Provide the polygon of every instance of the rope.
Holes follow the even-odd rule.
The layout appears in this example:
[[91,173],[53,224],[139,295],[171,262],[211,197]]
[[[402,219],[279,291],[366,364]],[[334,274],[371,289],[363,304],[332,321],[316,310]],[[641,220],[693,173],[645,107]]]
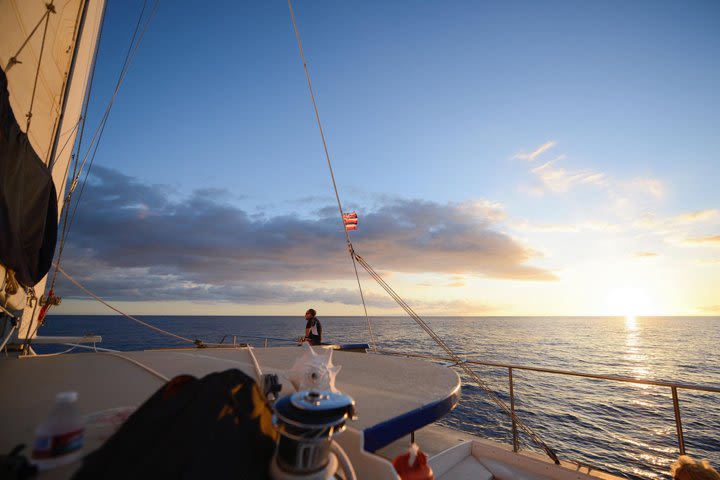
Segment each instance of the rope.
[[69,353],[74,350],[78,346],[71,346],[71,347],[61,352],[42,354],[26,355],[22,355],[18,358],[39,358],[54,357],[63,355]]
[[131,358],[118,353],[112,352],[96,352],[99,354],[103,354],[117,357],[125,360],[132,363],[155,376],[166,382],[167,382],[171,379],[160,373],[148,366],[142,363]]
[[49,24],[49,12],[56,13],[52,1],[46,5],[45,24],[42,40],[40,54],[39,53],[38,63],[36,71],[31,99],[28,113],[26,114],[27,118],[26,130],[25,132],[28,136],[31,122],[33,108],[40,68],[44,51],[46,36]]
[[48,17],[50,13],[55,13],[54,8],[51,3],[47,7],[45,12],[33,29],[27,37],[16,53],[16,54],[11,57],[10,58],[5,68],[6,74],[15,64],[22,63],[17,58],[34,34],[39,27],[42,22]]
[[[155,14],[159,5],[159,0],[156,0],[139,36],[137,36],[147,4],[147,0],[145,0],[137,21],[136,25],[113,95],[109,101],[99,125],[96,130],[86,153],[79,168],[77,166],[84,130],[84,122],[76,150],[73,177],[68,193],[62,207],[61,213],[64,217],[56,264],[59,266],[68,234],[74,220],[91,169],[111,110],[120,88],[151,21]],[[72,211],[72,216],[68,216],[72,197],[91,152],[92,156],[79,194]],[[58,271],[57,267],[52,277],[51,288],[55,285]],[[91,90],[88,90],[85,102],[86,106],[85,113],[87,113],[87,106]],[[94,64],[90,86],[92,88],[92,79],[94,79],[95,66]],[[96,45],[96,54],[100,44],[99,39]],[[69,165],[65,175],[69,172]],[[102,21],[104,25],[104,12]],[[102,36],[102,24],[100,30]]]
[[408,314],[457,364],[463,371],[466,374],[475,381],[480,388],[485,391],[493,402],[510,416],[516,422],[517,426],[531,438],[539,447],[543,449],[552,460],[559,465],[559,459],[553,450],[540,439],[538,435],[523,423],[520,420],[507,404],[500,399],[486,383],[482,380],[432,329],[382,278],[361,256],[353,252],[358,262],[377,282]]
[[56,264],[58,271],[64,275],[67,279],[84,292],[106,306],[112,310],[129,319],[134,321],[139,324],[165,335],[190,343],[198,345],[199,340],[193,340],[156,327],[123,312],[108,303],[87,289],[71,276],[63,270],[60,266]]
[[344,233],[352,261],[364,309],[373,350],[377,350],[375,339],[372,328],[371,321],[368,315],[365,301],[353,253],[352,243],[343,218],[343,211],[327,145],[322,126],[319,113],[314,94],[303,48],[293,9],[291,0],[287,0],[293,26],[298,44],[300,57],[302,62],[316,118],[332,183],[339,211],[342,228]]
[[[100,24],[98,29],[99,33],[91,60],[92,64],[90,75],[90,79],[83,103],[83,110],[79,119],[75,127],[76,128],[82,123],[73,156],[74,160],[73,165],[73,177],[74,179],[78,169],[78,161],[86,125],[85,121],[89,107],[89,102],[94,83],[96,68],[97,64],[96,60],[104,29],[105,16],[107,4],[103,4],[103,10]],[[59,264],[64,249],[64,245],[68,230],[69,225],[68,220],[69,207],[66,207],[72,198],[72,191],[70,191],[62,205],[60,214],[63,218],[63,223],[58,250],[57,264]],[[71,134],[58,155],[53,158],[49,168],[53,169],[55,161],[64,150],[67,143],[72,136]],[[70,167],[69,161],[64,172],[62,185],[66,185]],[[50,289],[54,288],[57,276],[57,268],[53,274]],[[58,202],[61,200],[58,195]]]
[[260,366],[253,352],[253,347],[249,346],[248,345],[247,349],[255,371],[256,379],[258,386],[262,388],[263,382],[263,374]]

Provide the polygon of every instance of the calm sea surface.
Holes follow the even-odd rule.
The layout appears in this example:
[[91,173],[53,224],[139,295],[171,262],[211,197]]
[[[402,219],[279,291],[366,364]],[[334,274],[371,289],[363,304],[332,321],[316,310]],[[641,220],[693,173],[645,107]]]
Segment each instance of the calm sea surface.
[[[720,387],[720,317],[666,317],[629,319],[618,317],[431,317],[425,319],[456,352],[470,360],[509,364]],[[609,472],[631,478],[666,478],[670,463],[679,455],[671,388],[513,370],[515,403],[520,419],[533,429],[562,459],[580,461]],[[282,345],[304,333],[304,317],[189,317],[147,316],[142,320],[184,336],[217,343],[225,334],[261,346],[268,337],[270,345]],[[129,350],[174,345],[178,342],[118,316],[72,316],[50,315],[40,335],[74,335],[91,333],[103,335],[102,348]],[[720,394],[678,390],[686,452],[693,457],[707,458],[716,468],[720,466]],[[459,407],[439,423],[508,444],[513,441],[509,419],[478,388],[465,378]],[[440,349],[411,319],[396,317],[374,317],[373,324],[380,348],[402,352],[443,354]],[[320,317],[324,328],[324,341],[336,343],[369,342],[364,317]],[[507,368],[477,367],[477,373],[505,400],[509,402]],[[532,448],[527,438],[521,438],[524,448]]]

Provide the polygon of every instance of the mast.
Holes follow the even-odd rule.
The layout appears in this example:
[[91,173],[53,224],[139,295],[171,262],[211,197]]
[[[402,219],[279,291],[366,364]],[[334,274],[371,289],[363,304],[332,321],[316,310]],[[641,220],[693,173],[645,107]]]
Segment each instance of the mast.
[[[62,210],[65,193],[65,183],[75,141],[81,122],[81,114],[104,12],[105,0],[23,0],[0,2],[0,64],[7,77],[10,106],[20,128],[35,153],[49,169],[57,198],[57,218]],[[40,303],[31,299],[23,311],[20,325],[15,338],[21,341],[35,336]],[[43,296],[47,275],[33,286],[35,298]]]

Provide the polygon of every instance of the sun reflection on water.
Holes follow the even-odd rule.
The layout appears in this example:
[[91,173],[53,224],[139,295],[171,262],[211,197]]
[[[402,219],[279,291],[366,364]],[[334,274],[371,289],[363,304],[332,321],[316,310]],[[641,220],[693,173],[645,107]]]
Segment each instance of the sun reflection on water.
[[[651,376],[651,372],[648,366],[648,358],[643,349],[642,334],[642,330],[635,315],[627,315],[625,318],[625,327],[626,335],[625,342],[626,350],[623,356],[624,360],[630,363],[630,371],[632,376],[638,378],[647,378]],[[638,384],[637,387],[643,389],[649,388],[649,385],[642,385]]]

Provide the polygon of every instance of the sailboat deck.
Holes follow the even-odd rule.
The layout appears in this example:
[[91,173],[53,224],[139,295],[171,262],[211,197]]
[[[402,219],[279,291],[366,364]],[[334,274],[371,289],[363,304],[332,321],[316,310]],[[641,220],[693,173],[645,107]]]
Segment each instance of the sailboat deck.
[[[79,393],[78,406],[82,414],[90,414],[114,408],[138,406],[165,382],[143,366],[169,378],[183,373],[200,377],[212,372],[236,368],[253,376],[254,372],[250,355],[246,348],[234,349],[188,349],[124,352],[120,355],[98,352],[60,355],[51,357],[0,358],[0,380],[5,385],[13,385],[12,389],[4,388],[0,400],[0,417],[3,433],[0,437],[0,449],[6,452],[19,443],[32,444],[34,427],[50,412],[56,392],[72,390]],[[358,419],[350,425],[363,432],[366,449],[375,450],[441,417],[455,406],[459,398],[460,380],[453,370],[420,360],[336,351],[333,355],[334,364],[343,366],[336,379],[336,387],[356,400]],[[282,395],[295,391],[285,375],[301,352],[296,346],[253,350],[264,373],[277,373],[283,386]],[[101,444],[107,434],[97,435],[90,428],[86,435],[86,451],[91,451]]]

